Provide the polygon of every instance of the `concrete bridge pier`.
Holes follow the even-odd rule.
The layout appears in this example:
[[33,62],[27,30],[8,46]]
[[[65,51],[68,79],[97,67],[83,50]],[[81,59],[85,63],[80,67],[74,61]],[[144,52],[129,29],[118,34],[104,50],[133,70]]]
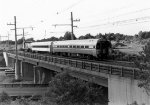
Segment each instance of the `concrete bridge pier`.
[[38,66],[34,66],[34,83],[37,84],[47,84],[51,79],[54,75],[54,72],[48,69]]
[[34,65],[23,61],[21,61],[19,65],[20,65],[21,68],[19,69],[20,71],[20,75],[23,80],[32,81],[34,80],[34,74],[33,69]]
[[134,79],[130,78],[121,77],[113,75],[109,75],[108,82],[108,88],[109,104],[107,105],[130,105],[136,102],[139,105],[150,105],[150,97],[147,93],[145,89],[143,88],[138,87],[138,81]]
[[7,67],[11,67],[15,68],[15,59],[14,59],[10,57],[9,58],[7,52],[3,52],[3,54],[5,61]]
[[15,63],[15,78],[16,80],[20,80],[20,73],[21,65],[21,61],[17,60]]

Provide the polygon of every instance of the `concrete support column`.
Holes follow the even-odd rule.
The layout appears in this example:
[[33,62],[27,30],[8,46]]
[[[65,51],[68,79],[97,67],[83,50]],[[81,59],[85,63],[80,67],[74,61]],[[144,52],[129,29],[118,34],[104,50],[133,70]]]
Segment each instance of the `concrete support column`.
[[15,79],[18,80],[20,79],[20,69],[21,69],[20,65],[20,61],[19,60],[15,62]]
[[34,71],[33,73],[34,69],[33,66],[35,66],[26,62],[21,62],[21,76],[23,80],[32,81],[34,80]]
[[38,67],[39,66],[34,66],[34,84],[35,84],[39,83],[37,81],[37,75],[36,71]]
[[20,63],[21,68],[20,66],[20,75],[23,80],[24,74],[24,67],[25,63],[26,62],[22,61]]
[[15,67],[15,59],[8,57],[8,67],[16,68]]
[[3,54],[5,61],[7,68],[8,66],[8,57],[7,52],[3,52]]
[[53,71],[37,66],[34,66],[34,83],[37,84],[46,84],[50,81],[53,76],[54,72],[53,74]]
[[137,102],[138,105],[150,105],[150,97],[147,93],[145,89],[143,88],[138,87],[138,81],[130,78],[126,78],[113,75],[109,75],[108,80],[108,90],[109,104],[107,105],[129,105],[135,103],[133,102]]

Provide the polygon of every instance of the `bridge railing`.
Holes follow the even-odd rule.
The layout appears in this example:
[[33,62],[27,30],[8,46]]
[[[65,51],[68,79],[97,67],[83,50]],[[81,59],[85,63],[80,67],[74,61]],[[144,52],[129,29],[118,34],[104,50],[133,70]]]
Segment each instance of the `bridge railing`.
[[29,87],[29,88],[36,87],[48,87],[50,85],[46,84],[24,84],[18,83],[20,84],[0,84],[0,88],[11,88],[24,87],[22,88]]
[[[49,62],[47,63],[51,62],[59,64],[66,65],[72,67],[74,67],[87,70],[92,71],[103,73],[114,75],[117,75],[121,77],[130,77],[135,79],[138,78],[138,74],[140,73],[140,70],[136,68],[127,67],[112,65],[107,64],[95,63],[86,61],[76,60],[75,60],[64,58],[50,56],[39,54],[32,53],[26,52],[19,52],[18,55],[30,58],[37,59],[42,61]],[[9,52],[14,54],[16,53],[14,52]]]

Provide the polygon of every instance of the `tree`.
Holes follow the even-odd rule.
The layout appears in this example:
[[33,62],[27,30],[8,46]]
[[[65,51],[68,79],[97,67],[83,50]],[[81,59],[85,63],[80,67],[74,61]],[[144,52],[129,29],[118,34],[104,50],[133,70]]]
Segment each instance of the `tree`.
[[45,99],[49,99],[51,101],[55,102],[59,105],[69,105],[73,104],[80,105],[80,104],[84,105],[88,104],[90,105],[94,105],[94,103],[107,103],[108,101],[108,99],[104,96],[103,91],[103,90],[100,86],[94,85],[96,84],[86,82],[75,78],[71,76],[66,72],[59,74],[51,81],[49,87],[50,85],[48,92],[44,95],[48,98]]
[[34,42],[35,40],[32,38],[28,38],[28,39],[25,40],[28,41]]
[[[71,39],[72,33],[67,31],[64,36],[64,40],[73,40]],[[75,35],[73,35],[73,39],[76,39]]]
[[96,35],[95,38],[101,38],[103,35],[100,33]]
[[17,44],[22,44],[23,42],[23,36],[22,38],[17,40]]
[[85,39],[91,39],[95,37],[93,36],[89,33],[85,35],[84,38]]
[[142,57],[143,61],[136,61],[135,63],[140,70],[139,74],[138,72],[138,77],[139,81],[138,86],[141,87],[145,88],[148,94],[149,94],[150,90],[150,42],[148,42],[143,49],[143,52],[140,53],[141,57]]
[[4,92],[0,93],[0,103],[3,102],[11,101],[10,100],[11,98],[10,97],[7,93],[3,91]]

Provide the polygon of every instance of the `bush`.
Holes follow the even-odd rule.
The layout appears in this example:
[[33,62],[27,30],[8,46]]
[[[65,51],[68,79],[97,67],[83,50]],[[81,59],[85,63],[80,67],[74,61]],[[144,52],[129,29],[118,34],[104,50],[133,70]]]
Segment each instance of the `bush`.
[[107,96],[106,98],[104,95],[104,93],[102,87],[97,85],[93,83],[89,83],[75,78],[71,76],[67,73],[62,73],[60,74],[59,74],[50,82],[49,89],[47,93],[45,93],[45,97],[51,102],[57,103],[59,105],[72,105],[77,104],[75,105],[81,104],[86,105],[84,104],[89,104],[91,105],[95,103],[99,103],[103,104],[108,102]]
[[5,92],[3,91],[4,92],[0,93],[0,103],[3,102],[9,102],[11,99],[9,95]]

